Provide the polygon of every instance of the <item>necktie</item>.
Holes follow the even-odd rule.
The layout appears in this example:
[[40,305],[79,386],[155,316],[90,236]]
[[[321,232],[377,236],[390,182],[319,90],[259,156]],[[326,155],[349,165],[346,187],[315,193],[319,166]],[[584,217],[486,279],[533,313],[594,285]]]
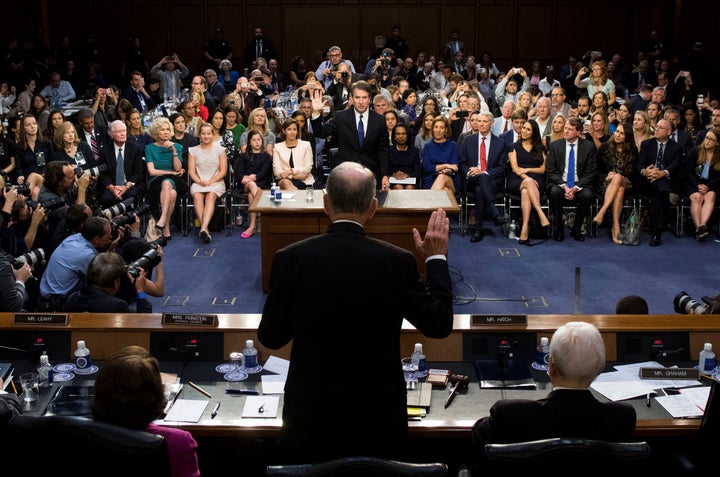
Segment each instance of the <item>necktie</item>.
[[262,45],[261,40],[257,40],[256,51],[256,58],[262,56]]
[[570,150],[568,160],[568,164],[567,179],[566,183],[569,189],[575,187],[575,157],[574,148],[575,144],[570,144]]
[[676,144],[678,141],[678,135],[677,130],[673,132],[673,140]]
[[662,144],[659,144],[658,153],[656,163],[656,167],[660,169],[664,168],[663,167],[663,166],[664,144],[660,143]]
[[486,171],[487,170],[487,166],[486,149],[485,137],[483,135],[482,140],[480,146],[480,151],[479,155],[480,159],[480,167],[482,171]]
[[508,125],[509,121],[508,120],[504,120],[504,127],[503,132],[507,132],[508,130]]
[[124,160],[122,152],[122,148],[119,148],[118,155],[116,161],[116,185],[119,186],[125,185],[126,181],[125,182],[124,165]]
[[364,128],[363,121],[363,117],[362,113],[359,117],[358,128],[358,133],[359,145],[362,146],[364,139]]
[[144,111],[146,110],[146,104],[145,99],[142,93],[138,93],[139,104],[141,105],[141,110]]
[[99,158],[99,149],[95,136],[94,132],[93,131],[90,135],[90,143],[93,154],[95,160],[96,162]]
[[639,78],[638,83],[637,90],[640,91],[644,84],[644,76],[640,74],[639,73]]

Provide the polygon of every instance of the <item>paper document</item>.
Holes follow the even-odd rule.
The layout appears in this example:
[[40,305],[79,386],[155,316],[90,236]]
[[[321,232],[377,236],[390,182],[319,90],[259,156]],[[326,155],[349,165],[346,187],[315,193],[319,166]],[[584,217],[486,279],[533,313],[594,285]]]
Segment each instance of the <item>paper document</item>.
[[246,399],[242,414],[242,418],[276,418],[277,416],[279,404],[279,396],[246,396]]
[[267,360],[263,366],[264,370],[276,373],[280,375],[287,376],[289,368],[290,361],[285,359],[274,356],[270,356]]
[[655,400],[659,403],[671,414],[673,418],[694,417],[701,417],[703,413],[701,409],[690,399],[686,396],[682,394],[675,394],[677,395],[660,396],[656,396]]
[[167,421],[190,422],[199,422],[209,401],[199,400],[177,399],[171,408],[164,420]]
[[710,392],[711,386],[699,386],[701,387],[685,388],[681,390],[681,395],[685,396],[692,401],[699,408],[704,412],[706,406],[708,401]]
[[262,386],[262,390],[263,394],[283,394],[286,380],[286,376],[282,375],[262,375],[261,378]]
[[409,177],[405,179],[397,179],[391,176],[390,178],[389,176],[389,183],[392,184],[407,184],[412,185],[416,184],[417,180],[417,179],[413,177]]

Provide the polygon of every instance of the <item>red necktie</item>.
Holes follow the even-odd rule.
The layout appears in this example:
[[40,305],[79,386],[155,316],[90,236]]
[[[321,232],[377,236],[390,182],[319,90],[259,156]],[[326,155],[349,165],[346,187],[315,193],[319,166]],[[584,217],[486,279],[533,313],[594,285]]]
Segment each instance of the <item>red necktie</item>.
[[482,171],[486,171],[487,169],[486,147],[485,141],[485,137],[483,135],[480,147],[480,167]]
[[90,137],[91,141],[91,147],[95,161],[99,160],[99,149],[95,136],[94,132],[92,132]]
[[503,132],[507,132],[508,130],[508,125],[509,121],[508,120],[504,120],[504,127]]

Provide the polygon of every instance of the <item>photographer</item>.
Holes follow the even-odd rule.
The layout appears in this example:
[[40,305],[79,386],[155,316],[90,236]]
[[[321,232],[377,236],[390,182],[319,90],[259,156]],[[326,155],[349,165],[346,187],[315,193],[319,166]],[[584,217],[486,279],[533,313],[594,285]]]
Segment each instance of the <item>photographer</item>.
[[720,294],[713,297],[703,296],[701,303],[689,296],[687,292],[682,291],[674,297],[673,303],[675,312],[681,314],[716,314],[720,313]]
[[[11,264],[15,261],[0,247],[0,312],[14,312],[21,311],[25,303],[28,299],[28,295],[25,289],[25,283],[32,275],[32,268],[27,262],[16,269]],[[0,218],[0,224],[4,220]]]
[[[130,270],[137,264],[144,270],[146,279],[145,290],[148,296],[156,297],[160,297],[164,296],[164,279],[163,262],[164,252],[163,247],[168,243],[161,237],[152,242],[140,238],[133,238],[127,241],[122,247],[121,255]],[[135,298],[136,292],[132,285],[131,276],[122,278],[120,290],[116,296],[122,298],[128,303],[132,303]]]
[[342,110],[347,108],[350,95],[350,87],[352,83],[358,80],[357,75],[353,75],[348,65],[342,62],[338,67],[334,74],[334,79],[332,83],[328,88],[326,94],[333,98],[333,104],[336,111]]
[[136,313],[152,313],[152,307],[145,293],[146,284],[145,271],[139,268],[137,277],[129,277],[136,293],[136,299],[132,306],[122,299],[115,296],[119,291],[122,277],[128,275],[125,263],[119,254],[112,252],[104,252],[96,255],[90,262],[87,268],[86,281],[85,285],[79,290],[70,294],[62,309],[67,312],[87,312],[104,313],[113,312]]
[[[45,172],[45,180],[38,196],[38,200],[44,207],[55,209],[50,214],[50,220],[55,222],[64,216],[65,212],[65,207],[54,207],[59,202],[66,204],[78,204],[87,203],[87,192],[90,182],[90,171],[85,171],[81,176],[76,177],[75,169],[68,161],[54,161],[47,164]],[[52,203],[53,207],[48,205]]]
[[0,213],[2,217],[2,224],[0,228],[0,243],[5,251],[11,255],[17,256],[37,247],[42,247],[46,241],[48,232],[46,222],[47,217],[44,208],[38,203],[33,210],[32,203],[19,194],[16,188],[12,187],[6,190],[3,186],[1,193],[5,201]]
[[386,88],[392,84],[393,77],[395,76],[396,69],[394,66],[394,54],[393,49],[385,48],[382,52],[380,57],[375,60],[375,65],[370,69],[369,74],[376,73],[378,74],[378,82],[381,87]]

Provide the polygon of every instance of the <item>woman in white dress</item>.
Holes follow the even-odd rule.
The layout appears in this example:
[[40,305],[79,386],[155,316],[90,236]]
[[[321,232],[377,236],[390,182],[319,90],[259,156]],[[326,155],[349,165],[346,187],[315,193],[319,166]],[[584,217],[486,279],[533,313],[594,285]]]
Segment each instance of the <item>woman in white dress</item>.
[[201,224],[199,235],[205,244],[213,240],[207,228],[213,215],[217,198],[225,193],[226,189],[225,178],[228,172],[227,159],[225,148],[213,141],[213,130],[211,124],[203,123],[200,127],[200,144],[190,148],[188,156],[188,168],[191,181],[190,193],[192,195],[196,217]]

